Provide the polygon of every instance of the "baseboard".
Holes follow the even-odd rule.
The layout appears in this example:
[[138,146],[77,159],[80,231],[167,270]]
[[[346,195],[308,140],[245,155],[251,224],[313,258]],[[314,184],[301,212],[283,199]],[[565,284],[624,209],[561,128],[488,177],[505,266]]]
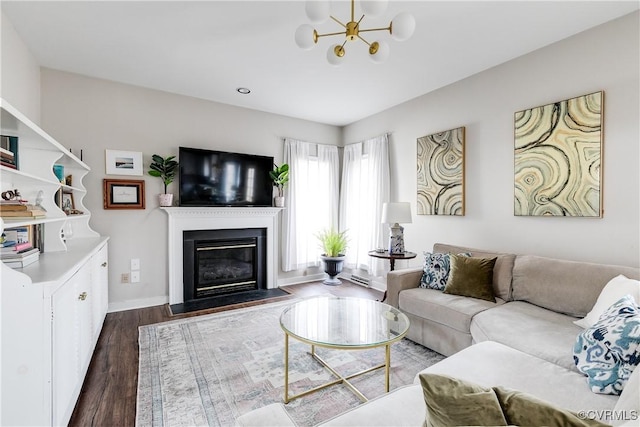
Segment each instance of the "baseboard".
[[108,312],[116,312],[162,305],[166,304],[170,301],[168,296],[157,296],[155,297],[145,298],[141,299],[131,300],[119,302],[110,302],[108,308]]
[[315,281],[324,280],[327,276],[323,273],[319,273],[319,274],[291,277],[290,278],[278,279],[277,283],[278,287],[291,285],[311,282]]

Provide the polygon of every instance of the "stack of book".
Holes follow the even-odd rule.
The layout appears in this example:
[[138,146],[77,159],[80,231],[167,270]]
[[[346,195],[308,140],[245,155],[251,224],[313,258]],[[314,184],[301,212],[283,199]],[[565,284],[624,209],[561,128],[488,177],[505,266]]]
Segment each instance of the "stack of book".
[[41,207],[17,201],[9,200],[2,200],[0,203],[0,217],[11,220],[14,219],[30,219],[43,218],[46,216],[46,212]]
[[[20,230],[17,231],[17,237],[15,236],[7,230],[4,234],[4,239],[0,248],[0,259],[8,266],[12,268],[22,268],[39,260],[40,250],[36,248],[28,241],[24,241],[24,236],[20,235]],[[20,241],[14,239],[19,239]]]
[[0,136],[0,165],[2,165],[14,169],[18,169],[18,152],[17,148],[18,144],[18,137],[5,136]]

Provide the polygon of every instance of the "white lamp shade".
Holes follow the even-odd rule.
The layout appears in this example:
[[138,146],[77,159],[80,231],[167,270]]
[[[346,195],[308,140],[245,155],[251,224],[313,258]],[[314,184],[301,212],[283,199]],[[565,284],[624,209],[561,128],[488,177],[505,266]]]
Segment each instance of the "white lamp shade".
[[375,63],[379,64],[384,62],[388,59],[390,52],[390,48],[387,42],[381,41],[377,44],[379,44],[378,51],[374,54],[369,54],[369,58]]
[[400,41],[404,41],[410,38],[413,34],[415,30],[416,24],[415,19],[412,15],[407,12],[402,12],[395,17],[392,21],[392,36],[395,40]]
[[363,14],[373,17],[381,15],[387,8],[388,0],[366,0],[361,2],[360,2]]
[[394,224],[395,223],[412,223],[411,211],[410,202],[395,202],[393,203],[384,203],[382,211],[382,218],[381,222],[384,223]]
[[329,18],[330,12],[330,2],[327,0],[308,0],[305,5],[305,11],[307,16],[311,22],[316,23],[321,23],[325,21]]
[[311,25],[307,24],[303,24],[296,29],[295,36],[295,41],[298,46],[302,49],[307,50],[311,49],[315,43],[313,39],[313,35],[314,29]]
[[344,60],[344,56],[341,57],[336,55],[334,51],[335,47],[340,45],[336,44],[330,46],[327,51],[327,60],[330,64],[334,66],[338,66],[342,64]]

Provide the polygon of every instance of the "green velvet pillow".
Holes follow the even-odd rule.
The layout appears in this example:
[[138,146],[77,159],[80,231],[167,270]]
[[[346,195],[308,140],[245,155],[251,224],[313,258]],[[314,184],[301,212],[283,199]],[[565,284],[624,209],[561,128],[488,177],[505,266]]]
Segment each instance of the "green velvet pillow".
[[493,290],[493,270],[497,258],[488,258],[466,257],[450,254],[450,273],[445,287],[443,292],[449,294],[471,297],[495,302],[495,298]]
[[599,427],[608,425],[595,420],[579,418],[575,413],[554,406],[544,401],[522,392],[509,390],[499,387],[492,387],[500,403],[507,422],[511,425],[523,426],[526,425],[535,426],[564,427]]
[[427,416],[425,422],[425,427],[464,426],[506,426],[507,424],[495,392],[490,388],[486,388],[446,376],[425,373],[419,375],[427,410]]

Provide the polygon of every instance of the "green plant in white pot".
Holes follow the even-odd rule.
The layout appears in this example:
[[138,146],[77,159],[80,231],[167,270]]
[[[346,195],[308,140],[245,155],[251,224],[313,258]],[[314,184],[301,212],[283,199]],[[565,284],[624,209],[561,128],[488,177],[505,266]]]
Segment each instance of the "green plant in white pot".
[[284,207],[284,187],[288,184],[289,178],[289,165],[285,163],[280,166],[275,165],[273,170],[268,173],[272,181],[274,186],[278,188],[278,195],[274,199],[274,205],[277,207]]
[[175,159],[175,156],[171,156],[164,158],[156,154],[152,154],[152,160],[148,174],[151,176],[161,178],[164,186],[164,193],[158,195],[160,207],[172,206],[173,198],[173,194],[167,193],[167,188],[175,179],[178,169],[178,163]]
[[342,271],[346,250],[348,243],[346,231],[339,232],[332,229],[320,231],[316,236],[323,251],[321,258],[323,260],[325,267],[324,271],[329,277],[322,282],[327,285],[340,285],[341,281],[335,277]]

